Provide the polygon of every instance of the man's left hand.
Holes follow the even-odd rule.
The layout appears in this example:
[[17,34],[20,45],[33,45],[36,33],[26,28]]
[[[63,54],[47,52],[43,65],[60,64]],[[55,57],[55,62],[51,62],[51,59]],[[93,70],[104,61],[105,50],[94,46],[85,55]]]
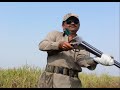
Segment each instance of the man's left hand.
[[99,59],[99,57],[94,58],[94,59],[96,62],[106,66],[112,66],[114,64],[114,60],[113,57],[110,56],[106,54],[102,54],[102,55]]

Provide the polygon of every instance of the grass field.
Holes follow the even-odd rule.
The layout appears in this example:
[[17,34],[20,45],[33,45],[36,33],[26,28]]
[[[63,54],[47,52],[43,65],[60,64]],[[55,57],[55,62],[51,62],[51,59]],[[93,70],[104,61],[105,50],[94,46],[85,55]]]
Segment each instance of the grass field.
[[[18,68],[6,69],[2,69],[1,67],[0,72],[0,88],[37,88],[37,84],[39,76],[41,75],[42,71],[40,68],[36,67],[32,67],[25,65],[27,66],[23,66]],[[95,74],[91,74],[81,73],[79,75],[80,80],[81,79],[83,86],[83,88],[120,88],[120,77],[112,76],[105,74],[103,74],[99,76]]]
[[120,75],[119,77],[115,76],[111,76],[107,74],[103,74],[98,76],[99,75],[94,74],[91,74],[81,73],[79,76],[82,82],[84,88],[120,88]]

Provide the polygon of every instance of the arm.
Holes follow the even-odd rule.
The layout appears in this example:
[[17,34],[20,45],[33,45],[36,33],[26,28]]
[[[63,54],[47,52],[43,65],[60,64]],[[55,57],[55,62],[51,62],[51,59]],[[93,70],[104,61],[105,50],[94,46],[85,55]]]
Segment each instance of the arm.
[[58,46],[59,44],[59,42],[56,42],[56,40],[58,33],[57,31],[55,31],[48,33],[48,34],[45,38],[45,39],[40,42],[39,45],[39,50],[44,51],[55,50],[59,50]]
[[[61,36],[61,33],[58,32],[58,31],[54,31],[49,33],[49,32],[45,39],[39,43],[39,50],[42,50],[42,51],[47,51],[48,53],[54,51],[54,53],[60,52],[60,51],[67,51],[73,49],[73,47],[70,45],[70,43],[67,42],[62,40],[63,37]],[[58,41],[56,38],[58,38],[58,37],[62,39]],[[63,34],[62,34],[63,35]]]
[[83,49],[82,51],[81,49],[77,57],[77,64],[81,66],[81,67],[85,67],[89,69],[90,70],[94,70],[96,68],[97,64],[91,56],[90,58],[90,53]]

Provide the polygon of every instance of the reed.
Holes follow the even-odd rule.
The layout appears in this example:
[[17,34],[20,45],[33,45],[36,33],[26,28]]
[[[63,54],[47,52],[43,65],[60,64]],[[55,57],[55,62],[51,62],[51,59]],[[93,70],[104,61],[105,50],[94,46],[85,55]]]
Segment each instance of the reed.
[[[41,69],[37,67],[33,67],[26,65],[25,66],[19,67],[20,68],[4,69],[0,68],[0,88],[37,88],[37,84],[39,79],[39,77],[44,70],[41,70]],[[115,76],[111,76],[107,74],[103,74],[98,76],[98,75],[91,73],[93,74],[88,74],[83,72],[79,74],[79,77],[82,82],[83,89],[84,88],[120,88],[120,77]]]

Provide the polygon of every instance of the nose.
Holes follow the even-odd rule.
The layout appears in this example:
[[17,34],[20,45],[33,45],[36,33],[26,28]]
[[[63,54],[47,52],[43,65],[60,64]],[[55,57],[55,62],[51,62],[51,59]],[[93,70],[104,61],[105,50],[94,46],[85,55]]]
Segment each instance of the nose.
[[72,20],[71,24],[75,24]]

